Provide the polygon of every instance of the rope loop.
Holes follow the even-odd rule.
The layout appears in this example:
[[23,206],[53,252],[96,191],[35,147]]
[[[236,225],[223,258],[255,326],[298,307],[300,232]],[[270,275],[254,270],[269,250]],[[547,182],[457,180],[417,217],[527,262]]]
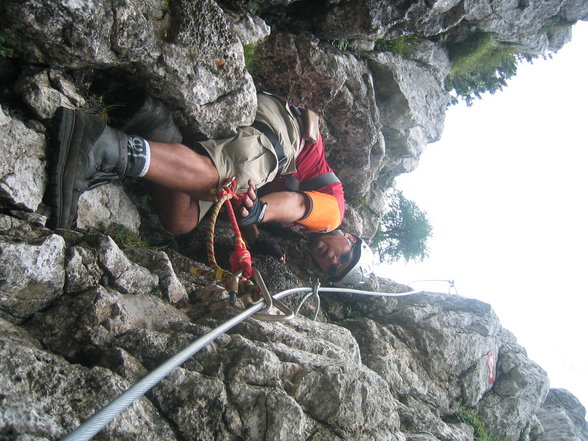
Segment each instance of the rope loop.
[[[225,180],[219,188],[210,192],[216,194],[217,200],[212,210],[209,228],[207,232],[207,253],[211,269],[191,268],[192,273],[210,277],[217,281],[222,281],[224,287],[229,293],[229,308],[234,309],[239,309],[236,305],[236,300],[241,287],[241,297],[246,304],[253,305],[263,300],[266,306],[264,310],[254,316],[262,320],[277,321],[293,319],[294,315],[293,311],[281,302],[275,301],[269,293],[261,275],[257,269],[253,267],[251,255],[242,236],[234,211],[231,200],[240,206],[247,193],[235,194],[237,184],[235,178]],[[235,249],[229,258],[232,272],[221,269],[215,258],[214,243],[215,226],[220,210],[224,205],[234,233],[234,241]],[[269,310],[275,306],[282,314],[270,314]],[[253,276],[255,280],[255,284],[249,279]],[[320,301],[317,297],[317,307]]]
[[[195,267],[191,267],[190,271],[195,274],[210,278],[214,280],[222,282],[224,287],[230,292],[234,292],[233,288],[235,276],[239,281],[238,285],[241,291],[251,291],[253,287],[253,282],[248,279],[253,276],[252,257],[241,234],[237,220],[230,199],[240,201],[244,198],[244,194],[239,195],[235,193],[237,185],[235,177],[224,180],[222,185],[215,189],[211,190],[211,193],[216,195],[216,201],[212,209],[210,221],[206,236],[207,255],[210,267],[210,269],[203,269]],[[218,264],[216,259],[214,247],[214,239],[216,223],[221,209],[224,206],[228,214],[232,229],[233,229],[235,249],[230,257],[230,263],[232,272],[222,269]]]

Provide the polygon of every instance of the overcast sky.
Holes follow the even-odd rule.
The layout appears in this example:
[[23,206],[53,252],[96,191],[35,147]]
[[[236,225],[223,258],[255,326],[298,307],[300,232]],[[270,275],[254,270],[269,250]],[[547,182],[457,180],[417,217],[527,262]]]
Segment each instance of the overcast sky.
[[[536,60],[532,65],[523,65],[504,91],[485,96],[471,107],[454,105],[448,112],[441,141],[427,146],[416,171],[397,178],[397,187],[427,213],[433,228],[429,258],[422,263],[406,265],[393,264],[389,276],[399,282],[433,279],[453,280],[460,295],[477,298],[491,304],[505,327],[513,332],[530,357],[547,371],[553,387],[567,388],[588,407],[588,355],[586,350],[588,333],[588,211],[587,206],[588,170],[588,23],[582,22],[574,26],[572,41],[549,60]],[[448,283],[412,283],[413,288],[430,288],[447,293]]]

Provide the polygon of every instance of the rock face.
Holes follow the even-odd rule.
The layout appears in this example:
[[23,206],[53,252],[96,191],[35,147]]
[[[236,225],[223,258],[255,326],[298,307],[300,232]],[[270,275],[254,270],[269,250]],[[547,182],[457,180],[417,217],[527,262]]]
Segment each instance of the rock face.
[[551,440],[556,441],[560,440],[573,441],[578,441],[588,439],[588,428],[586,424],[586,410],[576,398],[568,391],[561,389],[551,389],[542,407],[537,414],[538,419],[539,419],[544,430],[537,438],[537,440]]
[[[49,209],[44,203],[52,115],[59,106],[78,107],[108,115],[116,126],[118,108],[145,91],[169,105],[187,143],[195,137],[225,136],[254,119],[256,90],[269,89],[319,112],[329,161],[345,184],[348,203],[347,227],[369,239],[383,211],[382,197],[397,175],[414,169],[425,146],[440,137],[449,96],[442,85],[450,67],[447,44],[465,39],[474,30],[490,31],[499,39],[538,53],[561,47],[569,35],[569,23],[588,16],[586,1],[424,2],[274,0],[270,1],[4,0],[0,5],[0,29],[12,56],[0,58],[0,290],[0,440],[59,440],[157,366],[234,315],[227,306],[229,296],[226,290],[192,269],[206,267],[205,226],[176,239],[162,229],[154,216],[145,182],[123,182],[87,192],[81,200],[76,229],[53,231],[45,227]],[[585,409],[568,391],[550,390],[547,376],[501,324],[489,304],[434,292],[392,298],[323,294],[317,321],[311,299],[291,322],[248,320],[212,342],[159,383],[99,433],[97,440],[311,440],[474,441],[474,428],[458,419],[459,411],[469,410],[483,420],[490,435],[509,441],[588,440]],[[253,259],[272,293],[312,283],[318,272],[308,265],[305,237],[296,231],[280,229],[277,239],[289,253],[288,267],[262,255]],[[374,41],[405,35],[415,37],[407,54],[374,51]],[[226,269],[232,244],[230,227],[222,220],[217,228],[217,261]],[[257,44],[252,76],[245,67],[243,44]],[[373,290],[399,293],[410,288],[374,279]],[[345,39],[351,50],[342,51],[330,42]],[[302,296],[284,300],[295,309]],[[140,234],[149,244],[129,241]]]

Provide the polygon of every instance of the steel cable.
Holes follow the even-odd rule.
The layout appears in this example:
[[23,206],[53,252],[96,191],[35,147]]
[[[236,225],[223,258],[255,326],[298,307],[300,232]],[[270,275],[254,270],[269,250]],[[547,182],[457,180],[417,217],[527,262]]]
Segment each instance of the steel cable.
[[[265,308],[265,302],[261,302],[250,307],[205,335],[199,338],[144,377],[106,406],[96,413],[63,439],[61,441],[85,441],[89,440],[134,402],[140,398],[166,376],[209,343],[238,324]],[[400,297],[417,294],[423,291],[413,291],[402,293],[383,293],[346,288],[320,287],[316,290],[308,287],[301,287],[283,291],[272,297],[277,300],[297,293],[334,292],[372,296],[393,297]]]

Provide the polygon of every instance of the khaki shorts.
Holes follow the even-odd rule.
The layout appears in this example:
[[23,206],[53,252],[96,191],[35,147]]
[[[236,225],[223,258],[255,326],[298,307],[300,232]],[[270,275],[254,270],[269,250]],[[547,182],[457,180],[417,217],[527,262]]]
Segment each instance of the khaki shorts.
[[[240,127],[236,136],[227,139],[202,141],[198,143],[205,149],[213,162],[219,174],[221,184],[228,178],[235,177],[237,182],[237,192],[244,192],[248,187],[248,180],[251,179],[258,188],[273,181],[276,177],[278,170],[278,159],[274,148],[269,139],[254,127]],[[256,120],[264,122],[273,128],[284,149],[284,153],[288,159],[282,173],[287,174],[295,171],[295,160],[300,142],[300,127],[283,101],[271,95],[259,94]],[[212,204],[200,200],[200,220],[204,216]]]

